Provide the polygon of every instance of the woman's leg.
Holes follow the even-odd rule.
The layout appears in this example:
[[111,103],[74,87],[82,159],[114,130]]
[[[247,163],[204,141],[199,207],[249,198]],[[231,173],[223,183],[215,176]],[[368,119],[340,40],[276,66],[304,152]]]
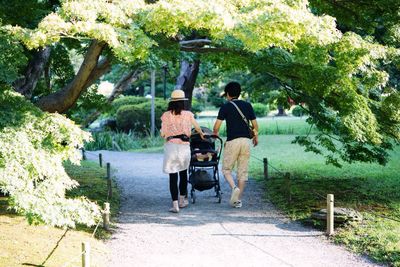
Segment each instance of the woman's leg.
[[187,170],[185,170],[179,172],[180,181],[179,182],[179,189],[180,193],[179,200],[179,207],[182,208],[186,208],[184,207],[188,206],[187,193]]
[[171,197],[173,201],[177,201],[178,199],[178,173],[170,173],[169,176],[170,181],[169,184],[170,191]]
[[179,179],[180,177],[179,184],[179,188],[180,196],[186,196],[187,194],[187,184],[188,184],[187,180],[188,174],[187,175],[187,170],[184,170],[179,172]]

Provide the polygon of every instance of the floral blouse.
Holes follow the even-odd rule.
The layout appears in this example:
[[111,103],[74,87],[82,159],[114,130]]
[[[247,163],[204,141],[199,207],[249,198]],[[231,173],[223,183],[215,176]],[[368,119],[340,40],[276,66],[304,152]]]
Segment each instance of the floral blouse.
[[[171,111],[164,112],[161,118],[162,123],[161,126],[161,136],[165,138],[176,135],[185,134],[190,137],[191,133],[192,126],[192,122],[194,118],[194,114],[189,111],[182,110],[180,115],[173,115]],[[179,144],[186,144],[189,142],[185,142],[180,139],[172,139],[168,142]]]

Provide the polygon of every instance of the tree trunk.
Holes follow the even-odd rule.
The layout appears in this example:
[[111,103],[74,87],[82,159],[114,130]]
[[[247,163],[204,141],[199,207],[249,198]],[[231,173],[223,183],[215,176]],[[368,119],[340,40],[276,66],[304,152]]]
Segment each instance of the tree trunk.
[[185,93],[185,94],[188,99],[186,108],[187,110],[191,110],[191,105],[194,86],[196,81],[199,70],[200,60],[196,60],[192,63],[190,63],[186,61],[182,61],[181,64],[181,69],[180,74],[177,79],[176,86],[177,89],[182,89]]
[[127,90],[128,86],[132,84],[139,76],[141,74],[142,70],[138,68],[139,69],[133,70],[131,71],[126,74],[118,81],[114,87],[112,92],[108,99],[108,102],[111,103],[111,102],[125,91]]
[[82,64],[77,74],[71,82],[62,89],[49,95],[40,98],[36,104],[38,107],[45,111],[62,113],[66,111],[74,105],[81,94],[84,90],[105,73],[111,69],[111,62],[106,58],[99,62],[98,61],[102,51],[105,46],[105,43],[94,40],[89,47]]
[[[136,80],[141,73],[141,69],[138,69],[131,71],[123,76],[116,84],[114,87],[112,92],[110,96],[108,97],[107,102],[110,103],[128,88],[129,85],[135,80]],[[86,128],[92,123],[96,120],[101,113],[100,111],[96,110],[88,116],[84,122],[83,122],[81,127]]]
[[279,105],[278,106],[278,114],[277,112],[276,116],[287,116],[287,115],[283,106]]
[[51,92],[51,82],[50,65],[48,64],[47,63],[44,69],[44,76],[46,87],[46,89],[49,91],[47,92]]
[[32,97],[33,92],[42,73],[50,57],[51,51],[51,47],[46,47],[36,52],[35,52],[26,69],[24,77],[19,79],[15,81],[13,85],[15,90],[23,95],[29,99]]

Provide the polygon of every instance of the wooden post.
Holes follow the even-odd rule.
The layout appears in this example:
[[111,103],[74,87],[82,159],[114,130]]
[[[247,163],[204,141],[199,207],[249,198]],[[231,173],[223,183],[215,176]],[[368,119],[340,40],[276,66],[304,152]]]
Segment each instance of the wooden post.
[[110,163],[108,163],[106,164],[107,168],[107,181],[108,195],[108,199],[111,199],[112,195],[112,187],[111,172]]
[[85,150],[86,149],[82,148],[82,159],[85,160],[87,159],[85,154]]
[[332,194],[328,194],[327,197],[327,235],[329,235],[329,236],[334,234],[334,195]]
[[103,213],[103,225],[104,229],[109,230],[110,218],[110,204],[107,202],[105,202],[104,205],[103,210],[104,208]]
[[155,79],[156,72],[155,70],[151,70],[151,97],[152,95],[151,102],[151,128],[150,133],[151,137],[154,137],[155,133]]
[[286,191],[287,189],[287,195],[289,206],[291,203],[291,176],[290,172],[286,172],[284,176]]
[[82,267],[90,267],[90,243],[88,242],[82,242]]
[[268,176],[268,159],[266,158],[263,159],[264,169],[264,178],[266,179],[270,178]]
[[103,154],[99,153],[99,164],[101,168],[102,166],[102,155]]

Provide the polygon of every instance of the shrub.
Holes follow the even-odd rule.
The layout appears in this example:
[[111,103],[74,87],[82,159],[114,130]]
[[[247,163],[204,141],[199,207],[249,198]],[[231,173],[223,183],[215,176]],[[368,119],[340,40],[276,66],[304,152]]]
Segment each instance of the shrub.
[[220,90],[218,88],[215,88],[211,89],[208,95],[208,102],[210,103],[214,106],[218,108],[219,108],[225,103],[225,99],[224,98],[220,96]]
[[125,97],[120,97],[116,99],[112,102],[112,106],[111,115],[115,115],[120,107],[124,106],[125,105],[136,105],[141,104],[146,102],[150,102],[150,99],[148,99],[144,97],[130,96],[123,96]]
[[192,106],[191,110],[194,114],[199,113],[202,111],[203,111],[204,107],[203,109],[203,104],[194,98],[192,100]]
[[255,103],[252,105],[256,116],[259,117],[263,117],[267,115],[269,111],[269,106],[265,104],[261,103]]
[[[142,136],[149,133],[151,125],[151,102],[145,102],[137,105],[129,105],[121,106],[118,110],[116,116],[117,124],[117,128],[125,132],[132,131]],[[162,113],[166,111],[167,107],[167,101],[159,99],[155,103],[155,125],[158,130],[161,126],[161,117]]]
[[93,138],[93,141],[85,143],[85,150],[119,150],[125,151],[145,148],[152,147],[157,147],[162,146],[164,139],[158,136],[154,138],[147,136],[143,138],[132,132],[125,133],[123,132],[117,132],[108,131],[104,132],[96,132],[92,134]]
[[304,109],[300,106],[295,106],[297,107],[293,108],[292,113],[293,116],[300,117],[306,115],[306,113],[305,109]]
[[10,195],[9,202],[10,207],[20,214],[25,215],[30,223],[42,223],[62,227],[75,227],[76,223],[85,224],[89,226],[95,224],[100,217],[99,207],[84,197],[74,198],[65,198],[65,192],[79,185],[67,175],[62,163],[67,160],[75,164],[79,164],[81,156],[76,148],[82,146],[83,142],[90,139],[90,135],[79,128],[75,123],[64,116],[56,113],[45,113],[26,100],[23,96],[13,91],[0,88],[0,190]]

